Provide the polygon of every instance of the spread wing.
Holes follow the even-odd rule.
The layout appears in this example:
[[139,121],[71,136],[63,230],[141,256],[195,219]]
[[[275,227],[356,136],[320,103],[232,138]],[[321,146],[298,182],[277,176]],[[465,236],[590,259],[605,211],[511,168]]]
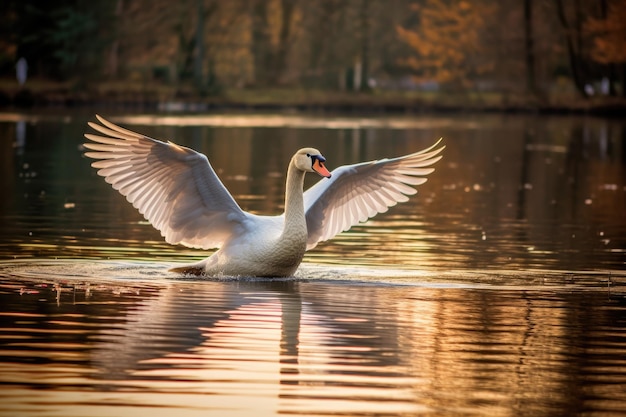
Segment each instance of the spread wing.
[[339,233],[348,229],[359,222],[363,222],[379,213],[386,212],[389,207],[408,200],[408,196],[418,193],[414,187],[427,182],[425,176],[433,172],[432,165],[441,159],[440,153],[446,146],[437,147],[441,141],[441,138],[437,143],[419,152],[396,158],[342,166],[333,170],[331,179],[320,181],[304,193],[305,210],[308,232],[307,249],[312,249],[320,242],[330,239]]
[[125,197],[159,231],[168,243],[206,249],[220,247],[238,228],[245,220],[246,216],[217,176],[205,155],[171,142],[167,143],[124,129],[97,115],[100,124],[90,122],[89,126],[103,135],[85,134],[86,138],[92,141],[83,145],[92,152],[85,152],[86,156],[100,160],[92,163],[102,177]]

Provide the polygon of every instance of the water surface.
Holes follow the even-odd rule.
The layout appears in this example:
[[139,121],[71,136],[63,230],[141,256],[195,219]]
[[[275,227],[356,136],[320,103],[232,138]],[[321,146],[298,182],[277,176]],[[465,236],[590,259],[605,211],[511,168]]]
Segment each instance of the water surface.
[[414,152],[443,137],[447,148],[435,172],[412,200],[311,250],[295,277],[271,281],[258,279],[190,280],[167,272],[167,267],[207,256],[206,252],[167,245],[153,228],[89,166],[81,145],[89,116],[80,115],[0,114],[0,351],[1,415],[98,416],[123,415],[468,415],[626,415],[626,174],[626,124],[615,120],[505,116],[403,117],[308,117],[296,115],[126,116],[111,119],[153,136],[172,140],[206,153],[220,176],[244,209],[274,215],[282,210],[286,163],[297,148],[314,145],[326,155],[328,167]]

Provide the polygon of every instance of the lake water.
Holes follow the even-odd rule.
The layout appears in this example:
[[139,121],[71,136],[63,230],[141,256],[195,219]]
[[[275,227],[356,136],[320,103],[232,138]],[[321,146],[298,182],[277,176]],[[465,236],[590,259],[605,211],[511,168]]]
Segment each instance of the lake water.
[[170,245],[91,168],[81,146],[91,114],[4,114],[0,114],[0,378],[1,416],[215,415],[224,416],[325,415],[368,416],[448,415],[533,416],[571,415],[600,416],[626,414],[626,121],[589,118],[480,115],[370,117],[237,114],[200,116],[109,115],[113,121],[155,137],[172,140],[205,153],[244,210],[273,215],[282,211],[285,169],[290,157],[297,148],[314,145],[324,153],[329,167],[415,152],[443,137],[447,148],[435,171],[411,200],[309,251],[295,277],[284,279],[189,279],[167,272],[172,265],[201,259],[210,253]]

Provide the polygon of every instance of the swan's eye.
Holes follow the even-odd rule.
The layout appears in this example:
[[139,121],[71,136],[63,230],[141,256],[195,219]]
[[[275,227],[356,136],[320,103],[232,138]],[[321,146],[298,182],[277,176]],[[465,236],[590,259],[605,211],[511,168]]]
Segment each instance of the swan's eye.
[[307,157],[311,157],[311,156],[308,152],[306,155]]

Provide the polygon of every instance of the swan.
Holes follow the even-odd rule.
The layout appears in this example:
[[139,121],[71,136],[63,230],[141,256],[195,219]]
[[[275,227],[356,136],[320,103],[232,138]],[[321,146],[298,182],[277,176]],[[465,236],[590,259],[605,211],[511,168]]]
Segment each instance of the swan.
[[[287,171],[284,214],[277,216],[262,216],[243,211],[219,179],[205,155],[183,146],[151,138],[123,128],[96,114],[99,123],[88,122],[89,126],[100,134],[86,133],[85,156],[99,160],[91,164],[103,178],[125,197],[159,231],[168,243],[203,249],[219,248],[211,256],[195,264],[172,268],[172,272],[209,276],[287,277],[295,273],[306,251],[359,223],[387,210],[417,192],[414,187],[426,182],[426,176],[435,170],[431,166],[441,159],[441,139],[427,149],[401,157],[341,166],[329,172],[325,165],[326,160],[316,148],[299,149],[291,159]],[[304,179],[307,172],[315,172],[324,178],[303,193]]]

